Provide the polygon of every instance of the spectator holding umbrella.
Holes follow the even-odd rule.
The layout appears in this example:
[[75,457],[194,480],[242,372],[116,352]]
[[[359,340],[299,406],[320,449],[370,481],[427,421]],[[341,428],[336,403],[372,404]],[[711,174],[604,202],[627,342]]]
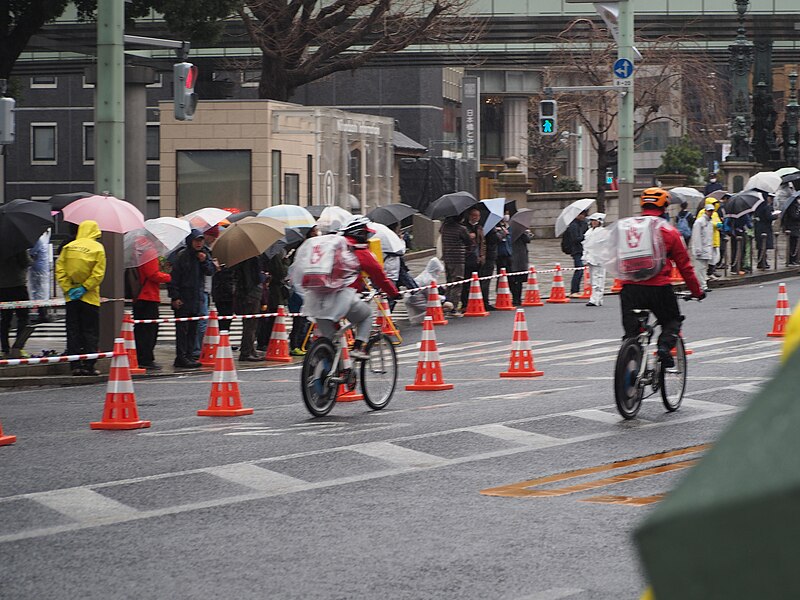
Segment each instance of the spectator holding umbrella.
[[[446,217],[440,228],[442,247],[442,257],[445,265],[448,282],[463,280],[465,276],[465,259],[467,250],[473,243],[465,226],[459,220],[457,216]],[[458,309],[458,303],[460,299],[462,284],[447,286],[446,300],[454,306],[451,316],[458,317],[464,316]]]
[[522,302],[522,292],[523,284],[528,276],[529,262],[529,252],[528,245],[533,238],[529,228],[533,212],[529,209],[521,209],[514,214],[510,220],[512,248],[510,267],[512,273],[521,273],[508,277],[512,301],[515,306],[520,306]]
[[[134,320],[145,319],[159,319],[160,291],[160,283],[170,283],[171,275],[161,271],[157,255],[152,258],[138,267],[138,274],[141,287],[137,297],[133,299],[133,316]],[[162,367],[155,362],[154,351],[158,336],[159,324],[155,323],[138,323],[134,325],[134,333],[136,345],[137,359],[139,366],[149,371],[160,371]]]
[[[9,301],[25,301],[29,299],[27,284],[27,271],[31,261],[27,250],[21,250],[1,261],[0,262],[0,302]],[[29,311],[26,307],[12,310],[0,310],[0,339],[3,355],[12,358],[17,358],[21,356],[24,338],[21,334],[28,325]],[[14,346],[14,352],[12,356],[9,337],[11,322],[15,313],[17,318],[16,340]]]

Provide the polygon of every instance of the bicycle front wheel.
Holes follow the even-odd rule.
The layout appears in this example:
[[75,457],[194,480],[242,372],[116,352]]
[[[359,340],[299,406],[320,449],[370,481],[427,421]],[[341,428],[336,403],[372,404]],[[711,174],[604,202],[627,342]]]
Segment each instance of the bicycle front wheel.
[[334,366],[335,351],[331,342],[324,338],[320,338],[313,342],[303,360],[301,375],[301,387],[304,404],[311,414],[317,417],[325,416],[330,412],[336,401],[338,386],[329,382],[335,371]]
[[617,357],[614,376],[614,385],[615,401],[619,412],[626,419],[633,419],[641,408],[643,393],[643,388],[639,385],[643,356],[643,349],[635,337],[624,340]]
[[366,403],[372,410],[379,410],[387,406],[393,395],[396,386],[398,371],[396,352],[393,344],[388,336],[384,334],[378,334],[370,339],[366,347],[367,359],[362,361],[360,373],[362,392]]
[[664,369],[662,365],[660,372],[660,384],[662,399],[664,405],[667,411],[672,412],[676,411],[680,407],[685,390],[687,371],[687,362],[685,352],[685,347],[682,338],[678,337],[675,349],[676,353],[674,358],[675,364],[674,368]]

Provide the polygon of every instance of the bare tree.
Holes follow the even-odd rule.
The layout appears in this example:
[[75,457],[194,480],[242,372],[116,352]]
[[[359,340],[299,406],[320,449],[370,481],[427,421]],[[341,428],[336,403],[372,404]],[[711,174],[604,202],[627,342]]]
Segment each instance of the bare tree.
[[283,0],[246,0],[239,12],[251,41],[262,51],[259,98],[287,101],[296,88],[336,72],[355,69],[378,56],[396,52],[418,43],[448,44],[475,41],[481,30],[478,21],[455,18],[465,12],[471,0]]
[[[697,136],[713,130],[713,124],[720,123],[720,116],[725,106],[723,91],[715,80],[705,76],[714,71],[711,59],[683,35],[646,36],[646,31],[638,31],[644,38],[636,42],[643,58],[636,62],[634,81],[634,139],[638,140],[651,124],[658,122],[671,123]],[[588,19],[576,19],[559,35],[553,63],[560,65],[554,75],[559,85],[601,86],[611,84],[611,66],[616,59],[616,45],[607,31]],[[618,123],[618,92],[597,92],[583,94],[566,94],[559,96],[559,113],[568,109],[583,126],[597,155],[597,204],[600,211],[605,212],[606,171],[617,148],[616,135]]]

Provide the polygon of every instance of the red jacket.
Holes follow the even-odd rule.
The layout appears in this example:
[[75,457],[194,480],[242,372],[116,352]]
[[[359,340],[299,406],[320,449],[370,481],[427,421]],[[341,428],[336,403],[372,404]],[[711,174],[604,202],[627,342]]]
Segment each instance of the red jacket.
[[[362,270],[367,273],[372,282],[391,298],[399,295],[399,292],[393,282],[388,279],[384,270],[373,253],[371,252],[366,244],[360,244],[350,237],[346,237],[347,242],[359,261]],[[359,290],[364,288],[361,276],[349,286]]]
[[[648,280],[640,281],[621,280],[622,285],[631,284],[636,285],[663,286],[671,284],[671,273],[672,267],[670,261],[674,261],[677,267],[693,296],[700,296],[702,292],[689,256],[682,236],[676,228],[665,222],[663,227],[658,228],[661,232],[667,254],[667,260],[660,273]],[[662,217],[661,211],[652,209],[644,208],[641,216],[649,216]]]
[[136,300],[160,302],[160,296],[159,285],[162,283],[169,283],[171,280],[171,275],[166,273],[161,272],[158,259],[155,258],[139,266],[138,270],[140,282],[142,286],[141,290]]

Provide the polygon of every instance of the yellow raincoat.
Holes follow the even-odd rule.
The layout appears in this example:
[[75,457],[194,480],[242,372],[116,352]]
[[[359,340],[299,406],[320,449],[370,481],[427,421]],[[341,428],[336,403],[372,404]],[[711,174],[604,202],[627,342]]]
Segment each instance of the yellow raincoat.
[[106,259],[104,248],[97,240],[101,234],[98,224],[91,220],[86,220],[79,225],[76,239],[62,248],[55,266],[56,278],[65,295],[67,302],[71,301],[67,295],[69,290],[82,285],[87,290],[80,300],[96,306],[100,305],[99,287],[105,275]]

